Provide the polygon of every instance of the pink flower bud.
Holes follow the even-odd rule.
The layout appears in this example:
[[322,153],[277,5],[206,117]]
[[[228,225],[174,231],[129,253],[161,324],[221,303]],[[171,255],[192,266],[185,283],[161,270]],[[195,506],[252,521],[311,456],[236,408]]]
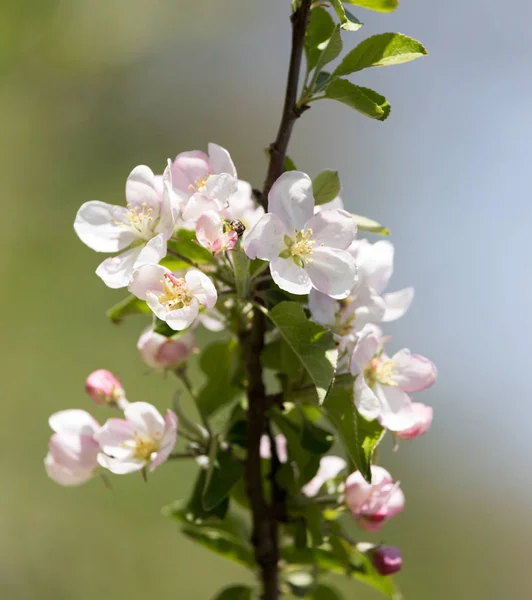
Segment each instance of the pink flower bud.
[[411,439],[423,435],[427,432],[431,425],[433,417],[433,409],[430,407],[422,403],[411,403],[411,409],[415,419],[415,422],[412,426],[405,430],[395,432],[397,437],[406,440]]
[[124,390],[119,380],[108,370],[101,369],[93,372],[87,377],[85,384],[85,390],[91,399],[98,404],[105,405],[112,405],[125,396]]
[[140,336],[137,346],[143,361],[150,367],[157,369],[170,369],[175,368],[188,359],[195,344],[195,339],[192,333],[188,332],[176,338],[168,338],[149,329]]
[[374,567],[379,574],[386,576],[393,574],[401,570],[402,566],[402,557],[400,551],[397,547],[389,546],[376,546],[369,551],[368,555]]
[[374,465],[370,468],[372,472],[372,484],[366,482],[359,471],[355,472],[346,479],[345,496],[346,504],[350,509],[355,519],[362,528],[368,531],[376,531],[381,528],[385,521],[404,509],[405,499],[398,482],[394,484],[391,476],[384,468]]

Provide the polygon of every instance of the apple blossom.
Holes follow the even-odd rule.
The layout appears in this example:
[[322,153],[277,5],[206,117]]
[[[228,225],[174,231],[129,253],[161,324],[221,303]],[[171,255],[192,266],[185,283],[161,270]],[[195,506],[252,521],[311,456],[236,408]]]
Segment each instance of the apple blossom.
[[403,349],[390,358],[384,353],[380,331],[376,326],[367,325],[361,333],[351,358],[351,373],[356,376],[354,384],[354,393],[356,406],[361,415],[368,419],[378,419],[382,426],[394,432],[411,430],[418,423],[419,417],[412,409],[412,404],[408,393],[424,390],[434,383],[436,376],[436,369],[433,363],[424,357],[411,354],[409,350]]
[[[279,434],[275,436],[275,445],[277,453],[278,458],[281,463],[286,463],[288,459],[287,446],[287,441],[285,435]],[[260,454],[261,458],[266,459],[271,459],[272,456],[271,451],[271,445],[269,436],[263,435],[260,441]]]
[[66,486],[74,486],[82,484],[89,480],[95,475],[98,465],[97,458],[99,447],[94,437],[100,428],[99,423],[89,414],[85,411],[77,409],[71,409],[58,412],[52,415],[49,420],[50,426],[55,433],[51,437],[49,443],[49,451],[44,461],[48,476],[57,483]]
[[345,500],[359,526],[368,531],[376,531],[381,528],[385,521],[404,510],[405,499],[398,482],[394,483],[390,473],[382,467],[375,465],[371,465],[372,483],[368,483],[359,471],[352,473],[345,482]]
[[424,435],[429,429],[431,425],[433,417],[433,408],[422,403],[412,402],[411,408],[415,422],[409,429],[407,429],[395,432],[395,435],[399,438],[407,440]]
[[81,241],[94,250],[100,252],[117,253],[115,256],[105,259],[95,271],[109,288],[119,288],[127,286],[134,270],[143,264],[158,263],[166,254],[168,240],[173,234],[177,213],[170,199],[171,177],[169,167],[165,171],[162,185],[148,166],[137,166],[130,174],[126,183],[126,195],[127,207],[115,206],[99,201],[90,201],[81,206],[76,216],[74,228]]
[[325,456],[320,459],[318,471],[314,477],[300,490],[308,497],[312,497],[316,496],[324,484],[338,477],[340,473],[347,465],[346,461],[340,457],[334,456]]
[[220,213],[230,221],[237,220],[243,224],[245,228],[243,235],[244,240],[249,232],[265,213],[263,207],[257,205],[253,198],[251,185],[247,182],[242,180],[238,180],[238,184],[237,191],[229,198],[227,207]]
[[157,265],[146,265],[134,271],[128,290],[139,298],[146,301],[150,308],[158,318],[165,321],[173,330],[183,330],[190,326],[198,316],[201,306],[212,309],[216,303],[217,297],[216,289],[208,277],[196,269],[191,269],[185,273],[184,277],[180,277],[163,266]]
[[149,328],[143,332],[138,341],[137,346],[143,361],[150,367],[157,369],[172,369],[177,367],[185,361],[190,355],[195,344],[195,337],[191,332],[187,332],[177,337],[168,338],[156,332],[153,329]]
[[209,210],[201,215],[197,221],[196,226],[196,234],[197,240],[201,246],[208,249],[213,255],[226,250],[232,250],[238,239],[238,233],[230,227],[232,226],[216,212]]
[[89,374],[85,382],[85,390],[88,396],[95,402],[102,405],[114,405],[122,402],[125,398],[125,392],[119,380],[114,374],[107,370],[99,369]]
[[273,279],[281,289],[296,294],[308,294],[312,288],[337,299],[346,298],[356,282],[356,266],[353,257],[346,251],[356,235],[356,225],[350,214],[341,210],[325,210],[314,215],[314,199],[312,193],[312,181],[306,174],[298,171],[289,171],[280,176],[271,188],[268,199],[268,212],[263,216],[249,233],[244,243],[244,249],[249,258],[270,261],[270,271]]
[[96,433],[95,438],[101,448],[97,459],[101,466],[116,474],[125,474],[137,471],[147,466],[152,471],[167,460],[175,445],[177,434],[177,417],[173,411],[168,410],[164,419],[155,407],[145,402],[135,402],[128,405],[124,411],[124,419],[113,418],[108,420],[100,430]]

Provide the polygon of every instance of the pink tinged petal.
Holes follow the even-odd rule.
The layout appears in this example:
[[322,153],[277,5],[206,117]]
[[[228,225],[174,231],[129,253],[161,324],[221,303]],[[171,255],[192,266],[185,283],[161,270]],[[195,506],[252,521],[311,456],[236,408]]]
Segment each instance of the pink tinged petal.
[[433,408],[421,403],[412,403],[411,408],[414,414],[416,421],[414,425],[406,430],[396,431],[396,436],[401,439],[409,440],[424,435],[429,429],[433,419]]
[[95,474],[95,470],[93,469],[86,470],[82,469],[75,469],[73,470],[55,461],[52,455],[48,454],[44,461],[46,471],[48,475],[52,480],[60,485],[72,487],[80,485],[92,479]]
[[200,245],[212,252],[215,252],[214,248],[217,241],[218,241],[224,236],[223,227],[223,220],[217,212],[211,211],[207,211],[200,216],[196,225],[196,237]]
[[229,205],[224,213],[230,219],[238,219],[242,220],[242,215],[247,211],[252,210],[256,207],[252,197],[252,186],[247,182],[242,180],[238,180],[237,185],[237,191],[228,200]]
[[195,193],[188,201],[184,209],[183,210],[182,217],[185,221],[196,222],[198,218],[207,211],[212,211],[217,212],[223,207],[217,200],[213,199],[202,193]]
[[100,424],[86,411],[78,409],[71,409],[57,412],[51,415],[49,419],[49,425],[56,433],[66,433],[76,435],[82,435],[93,436],[100,428]]
[[143,246],[138,246],[123,252],[116,256],[107,258],[97,268],[96,273],[104,282],[109,288],[116,289],[126,287],[130,282],[134,269],[134,265],[141,251]]
[[234,177],[226,173],[215,175],[211,175],[205,183],[204,188],[200,190],[202,194],[206,195],[209,198],[216,200],[220,203],[220,208],[224,208],[231,196],[238,191],[238,180]]
[[133,424],[124,419],[114,418],[109,419],[95,436],[95,440],[99,445],[100,449],[106,454],[119,459],[127,459],[133,456],[135,448],[134,437],[134,428]]
[[357,330],[361,330],[366,325],[370,323],[377,323],[381,321],[385,311],[385,304],[381,297],[377,295],[368,286],[360,285],[355,288],[351,295],[352,300],[347,311],[348,314],[355,313],[355,326]]
[[411,393],[424,390],[433,385],[435,381],[437,373],[435,365],[428,359],[419,355],[412,355],[408,349],[402,349],[391,358],[394,365],[395,373],[392,378],[402,392]]
[[161,204],[159,220],[155,228],[156,233],[163,233],[167,241],[172,236],[176,222],[181,212],[181,200],[173,190],[171,171],[171,161],[168,159],[168,165],[165,170],[162,179]]
[[153,212],[153,219],[159,218],[161,203],[161,198],[158,192],[159,185],[156,181],[153,171],[145,165],[141,165],[134,168],[128,177],[125,191],[127,203],[140,210],[144,204],[147,209],[151,208]]
[[382,298],[385,305],[385,312],[382,318],[382,322],[390,322],[398,319],[406,313],[412,303],[414,296],[414,288],[408,287],[396,292],[383,294]]
[[311,256],[312,260],[305,268],[312,282],[313,287],[319,291],[332,297],[338,299],[342,299],[348,296],[356,283],[356,265],[354,260],[350,254],[346,251],[333,248],[323,247],[315,248]]
[[168,269],[159,265],[144,265],[134,271],[127,289],[141,300],[146,300],[149,292],[155,293],[163,290],[163,281],[165,273],[169,273]]
[[367,384],[362,374],[359,374],[356,378],[354,384],[354,397],[355,405],[359,413],[365,418],[369,420],[380,419],[382,415],[382,410],[381,403],[376,395]]
[[331,201],[321,205],[315,206],[314,210],[315,214],[322,211],[334,209],[335,210],[344,210],[344,204],[341,198],[338,196]]
[[208,177],[210,172],[209,157],[203,151],[191,151],[178,154],[171,167],[173,187],[181,193],[182,197],[189,198],[195,191],[196,182],[200,181]]
[[268,196],[268,212],[273,213],[279,217],[289,231],[296,230],[302,230],[305,226],[306,222],[312,217],[314,210],[314,200],[312,186],[312,182],[309,176],[304,173],[297,171],[289,171],[281,175],[273,185]]
[[322,210],[307,221],[304,228],[312,230],[312,238],[316,243],[316,247],[321,245],[344,250],[348,248],[355,238],[357,230],[356,224],[352,216],[347,212],[343,210]]
[[165,421],[157,409],[151,404],[144,402],[132,402],[125,408],[124,413],[125,418],[139,435],[145,435],[154,440],[162,440],[166,426]]
[[147,291],[145,299],[148,306],[157,317],[162,320],[166,320],[167,315],[169,314],[166,307],[159,301],[159,292]]
[[50,439],[49,444],[49,453],[53,458],[56,463],[72,470],[89,470],[96,468],[96,457],[98,450],[98,444],[92,436],[80,435],[76,435],[65,433],[62,434],[54,433]]
[[161,233],[147,242],[145,246],[141,250],[134,264],[134,269],[137,269],[145,265],[156,265],[166,256],[167,250],[167,238]]
[[314,478],[305,485],[302,489],[302,493],[308,497],[313,497],[317,495],[323,485],[328,481],[337,477],[342,470],[346,467],[346,461],[340,457],[332,456],[324,456],[320,461],[319,468]]
[[185,275],[185,281],[188,289],[197,300],[201,304],[207,308],[212,308],[215,306],[217,299],[217,291],[211,280],[204,274],[200,271],[196,269],[190,269]]
[[79,209],[74,222],[74,228],[80,240],[93,250],[100,252],[117,252],[126,248],[133,242],[139,238],[138,234],[119,224],[126,222],[126,215],[128,211],[125,207],[115,206],[99,201],[92,201],[84,204]]
[[336,320],[336,316],[340,309],[340,303],[329,296],[314,289],[312,289],[309,294],[308,304],[313,320],[317,323],[324,326],[334,326]]
[[364,371],[372,359],[381,349],[381,343],[376,330],[369,326],[363,328],[359,335],[357,345],[356,345],[351,358],[350,368],[353,375]]
[[150,471],[152,471],[164,462],[165,462],[171,453],[175,445],[177,437],[177,433],[178,421],[177,417],[173,411],[168,410],[165,416],[165,428],[160,450],[156,454],[150,465]]
[[189,327],[196,319],[199,313],[199,304],[197,299],[193,297],[191,304],[181,309],[173,310],[164,314],[164,319],[171,328],[177,331],[181,331]]
[[270,263],[270,269],[272,277],[275,282],[281,289],[297,295],[301,295],[308,294],[312,288],[312,283],[308,273],[305,269],[296,265],[292,259],[278,258],[273,259]]
[[213,173],[218,174],[223,173],[227,173],[236,179],[237,175],[237,172],[233,162],[229,153],[226,149],[214,143],[209,143],[208,146],[209,161]]
[[119,459],[108,456],[103,453],[98,453],[98,462],[102,467],[107,469],[111,472],[119,475],[132,473],[140,470],[148,463],[145,460],[132,458],[126,459]]
[[411,407],[411,401],[408,395],[400,390],[396,387],[386,386],[377,383],[374,387],[374,394],[378,397],[381,407],[381,413],[379,416],[379,421],[383,427],[392,431],[399,431],[411,428],[416,424],[416,417]]
[[276,214],[268,213],[261,218],[247,235],[244,244],[244,249],[247,256],[252,259],[258,258],[271,261],[277,258],[281,252],[285,249],[284,237],[288,234],[288,230],[281,220]]

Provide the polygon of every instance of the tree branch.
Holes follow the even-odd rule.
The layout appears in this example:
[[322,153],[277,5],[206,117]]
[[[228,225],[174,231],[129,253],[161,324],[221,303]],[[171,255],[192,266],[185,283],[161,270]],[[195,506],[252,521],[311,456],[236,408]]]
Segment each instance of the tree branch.
[[[240,339],[244,354],[248,380],[248,421],[246,473],[246,485],[252,513],[253,530],[252,541],[262,583],[262,600],[276,600],[280,599],[278,564],[280,558],[278,524],[285,517],[285,501],[284,492],[276,485],[276,473],[280,465],[266,412],[271,405],[271,399],[267,397],[264,385],[261,358],[266,328],[266,318],[263,312],[254,308],[251,329],[241,330]],[[292,15],[292,46],[283,113],[276,139],[270,146],[270,161],[262,194],[257,194],[259,201],[266,208],[268,194],[274,182],[283,172],[284,161],[294,123],[307,107],[297,108],[298,85],[306,30],[308,24],[312,0],[300,0],[299,6]],[[272,505],[266,501],[261,473],[260,442],[263,434],[269,435],[272,446],[272,455],[270,479],[272,487]]]

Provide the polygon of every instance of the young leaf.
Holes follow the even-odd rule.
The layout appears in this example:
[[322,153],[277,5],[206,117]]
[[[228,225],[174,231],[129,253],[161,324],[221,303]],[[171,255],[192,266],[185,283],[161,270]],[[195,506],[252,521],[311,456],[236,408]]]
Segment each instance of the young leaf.
[[369,67],[388,66],[404,63],[426,55],[427,51],[419,41],[399,33],[382,33],[366,39],[345,56],[333,73],[333,78],[353,73]]
[[146,302],[139,299],[135,296],[131,294],[121,301],[114,305],[106,311],[106,316],[115,324],[119,324],[125,316],[136,314],[148,314],[152,312],[147,305]]
[[217,466],[215,466],[211,476],[205,486],[202,497],[202,506],[207,511],[212,510],[222,502],[228,495],[233,487],[244,476],[244,464],[234,459],[230,452],[224,451],[219,451],[216,456]]
[[322,53],[318,46],[330,38],[334,30],[335,26],[332,18],[324,8],[316,7],[311,12],[310,22],[306,32],[305,43],[305,51],[307,62],[309,72],[316,66],[318,59]]
[[385,430],[376,420],[368,421],[359,414],[355,407],[352,385],[339,384],[334,386],[325,402],[324,407],[327,418],[335,427],[351,460],[367,481],[371,483],[371,464],[373,453],[384,435]]
[[352,214],[355,221],[359,230],[367,232],[379,234],[384,235],[389,235],[389,231],[390,230],[376,221],[371,219],[370,218],[355,214]]
[[315,454],[326,454],[332,446],[334,442],[334,435],[328,431],[312,423],[302,415],[301,442],[301,446],[305,449]]
[[319,402],[323,403],[333,382],[334,378],[338,354],[334,340],[330,331],[308,320],[302,308],[298,303],[285,301],[274,307],[268,314],[270,319],[278,329],[280,333],[297,356],[315,384]]
[[186,536],[215,553],[250,569],[254,569],[255,563],[250,546],[236,536],[213,527],[186,525],[182,527],[182,531]]
[[318,205],[324,204],[331,201],[339,195],[341,187],[339,176],[337,171],[329,170],[324,170],[315,177],[313,181],[313,193],[315,200],[315,204]]
[[357,18],[344,8],[341,0],[331,0],[331,2],[337,15],[340,20],[341,28],[348,31],[356,31],[361,28],[363,24]]
[[362,7],[367,9],[376,11],[381,12],[392,12],[397,8],[399,4],[399,0],[343,0],[344,2]]
[[206,509],[203,504],[203,495],[206,483],[207,475],[207,471],[202,468],[199,472],[190,498],[183,510],[184,517],[188,523],[200,524],[210,519],[215,518],[223,519],[226,515],[229,505],[229,500],[225,497],[216,505]]
[[383,121],[389,116],[391,109],[390,105],[383,96],[368,88],[357,86],[344,79],[336,79],[326,88],[326,97],[339,101],[357,110],[368,117],[381,121]]
[[[297,168],[293,160],[287,155],[286,155],[284,160],[283,167],[283,172],[297,170]],[[265,147],[264,150],[267,159],[269,160],[271,155],[270,152],[270,147]],[[251,267],[251,273],[253,276],[253,270]],[[257,260],[259,259],[254,259]],[[261,262],[263,261],[258,261]]]
[[336,26],[330,38],[319,45],[318,48],[321,52],[316,64],[316,72],[320,72],[323,68],[326,65],[338,57],[342,50],[343,45],[340,33],[340,26]]
[[309,596],[309,600],[343,600],[343,597],[340,592],[336,589],[328,585],[322,584],[318,584]]
[[200,367],[208,379],[198,395],[198,403],[205,415],[209,416],[223,405],[231,401],[240,390],[234,382],[238,360],[238,344],[233,340],[216,342],[208,346],[203,352],[200,358]]
[[213,600],[252,600],[253,591],[251,587],[238,585],[224,588],[219,594],[217,594]]

